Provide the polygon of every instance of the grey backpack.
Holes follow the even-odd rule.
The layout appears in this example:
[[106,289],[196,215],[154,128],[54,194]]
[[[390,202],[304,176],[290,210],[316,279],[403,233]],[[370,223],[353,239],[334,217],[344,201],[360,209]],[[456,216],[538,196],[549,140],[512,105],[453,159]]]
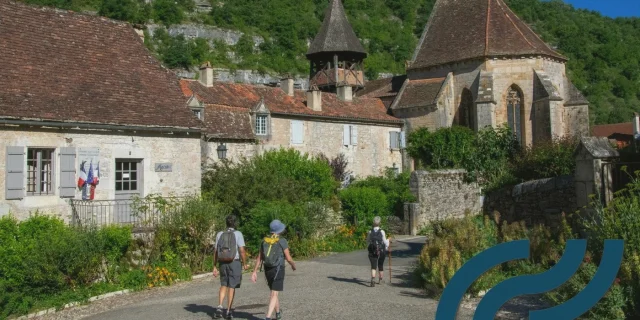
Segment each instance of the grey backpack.
[[223,262],[234,262],[237,252],[237,244],[235,235],[235,231],[231,229],[226,230],[228,231],[223,232],[217,244],[217,251],[218,261]]
[[284,251],[279,241],[279,237],[275,236],[272,236],[263,238],[262,247],[262,253],[263,265],[268,268],[275,267],[281,265],[284,258]]

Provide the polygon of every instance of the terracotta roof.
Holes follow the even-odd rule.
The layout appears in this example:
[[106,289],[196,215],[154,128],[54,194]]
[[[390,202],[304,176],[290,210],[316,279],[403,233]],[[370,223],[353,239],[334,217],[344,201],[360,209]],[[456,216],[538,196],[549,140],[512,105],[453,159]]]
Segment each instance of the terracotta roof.
[[208,137],[244,140],[251,140],[255,139],[251,122],[251,118],[250,115],[245,108],[240,108],[215,105],[205,105],[204,116],[204,122],[206,126],[205,131]]
[[596,125],[592,127],[592,135],[598,137],[610,137],[616,134],[621,134],[626,135],[633,136],[634,132],[634,127],[632,121],[627,123],[623,123],[600,125]]
[[446,78],[432,78],[434,79],[414,80],[410,80],[406,85],[403,92],[395,106],[394,109],[400,109],[421,106],[427,106],[436,103],[436,100]]
[[322,93],[322,111],[314,111],[306,106],[306,91],[296,90],[294,97],[288,96],[281,88],[254,86],[256,85],[217,82],[211,87],[206,87],[196,80],[182,80],[183,93],[187,97],[194,95],[202,102],[206,104],[242,108],[248,112],[258,104],[263,97],[266,106],[272,114],[282,114],[299,116],[332,118],[338,120],[347,120],[387,123],[402,123],[401,120],[387,114],[385,106],[380,99],[356,97],[352,102],[345,102],[338,99],[336,94]]
[[307,53],[307,57],[320,53],[335,52],[346,52],[359,53],[363,58],[366,57],[366,52],[352,28],[348,20],[342,4],[340,0],[332,0],[329,6],[325,12],[323,23],[318,33],[312,42]]
[[437,0],[423,34],[409,69],[430,67],[460,61],[478,58],[508,56],[537,55],[547,56],[562,60],[567,59],[552,49],[521,20],[516,16],[502,0]]
[[359,92],[358,96],[363,97],[377,98],[386,97],[392,97],[397,95],[406,79],[406,75],[400,75],[402,76],[397,76],[380,79],[375,80],[366,82],[363,90]]
[[24,120],[57,121],[119,125],[179,128],[200,128],[201,124],[185,105],[177,78],[151,55],[134,29],[128,24],[94,16],[53,9],[36,7],[5,0],[0,0],[0,94],[0,118]]

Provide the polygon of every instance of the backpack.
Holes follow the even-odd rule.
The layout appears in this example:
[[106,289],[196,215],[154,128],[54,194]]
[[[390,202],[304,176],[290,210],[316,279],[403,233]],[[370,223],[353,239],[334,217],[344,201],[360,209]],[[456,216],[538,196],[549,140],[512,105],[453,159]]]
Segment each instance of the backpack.
[[[263,238],[262,247],[262,259],[264,267],[268,268],[272,268],[281,265],[284,258],[284,250],[281,250],[282,248],[279,241],[279,236],[275,235]],[[278,247],[274,248],[277,243]]]
[[368,247],[369,253],[373,255],[374,256],[380,256],[384,249],[384,244],[381,229],[378,229],[378,231],[376,231],[372,229],[371,231],[371,235],[370,242]]
[[235,230],[229,229],[222,233],[217,244],[217,251],[218,261],[223,262],[234,262],[237,252],[237,244],[235,234]]

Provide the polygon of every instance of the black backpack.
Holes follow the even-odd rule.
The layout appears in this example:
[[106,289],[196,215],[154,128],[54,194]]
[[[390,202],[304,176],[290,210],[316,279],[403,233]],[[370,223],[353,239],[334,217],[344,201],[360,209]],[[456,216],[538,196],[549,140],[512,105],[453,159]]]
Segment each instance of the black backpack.
[[374,256],[380,256],[382,252],[383,254],[384,248],[384,243],[382,233],[380,228],[376,231],[372,229],[370,235],[370,242],[368,248],[370,254]]

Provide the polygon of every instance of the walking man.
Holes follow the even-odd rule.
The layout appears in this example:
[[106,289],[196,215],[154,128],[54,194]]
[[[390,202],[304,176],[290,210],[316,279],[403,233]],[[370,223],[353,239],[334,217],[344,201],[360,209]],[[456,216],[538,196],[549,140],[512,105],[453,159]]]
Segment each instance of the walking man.
[[296,271],[296,266],[290,255],[287,240],[279,235],[285,230],[285,225],[278,220],[273,220],[270,225],[270,229],[271,235],[264,238],[260,250],[252,276],[252,280],[255,284],[257,280],[257,272],[261,262],[265,268],[265,274],[270,291],[270,300],[267,313],[266,320],[270,320],[274,310],[276,314],[276,319],[281,320],[281,312],[278,293],[283,291],[285,272],[285,259],[291,266],[293,271]]
[[[226,218],[226,224],[227,230],[219,232],[216,237],[216,248],[213,260],[213,276],[216,277],[220,274],[221,286],[219,293],[219,304],[215,312],[214,318],[222,318],[224,309],[223,304],[225,297],[227,297],[227,304],[226,319],[233,319],[232,308],[235,293],[235,289],[240,288],[242,277],[242,271],[249,269],[246,263],[245,244],[244,237],[240,231],[235,230],[237,226],[237,221],[235,215],[231,215]],[[219,270],[216,267],[218,264]]]
[[376,269],[379,271],[378,285],[383,281],[384,259],[389,248],[390,240],[386,238],[385,231],[380,228],[381,218],[376,216],[373,222],[373,228],[369,232],[367,236],[368,249],[369,253],[368,255],[371,265],[371,287],[375,287]]

